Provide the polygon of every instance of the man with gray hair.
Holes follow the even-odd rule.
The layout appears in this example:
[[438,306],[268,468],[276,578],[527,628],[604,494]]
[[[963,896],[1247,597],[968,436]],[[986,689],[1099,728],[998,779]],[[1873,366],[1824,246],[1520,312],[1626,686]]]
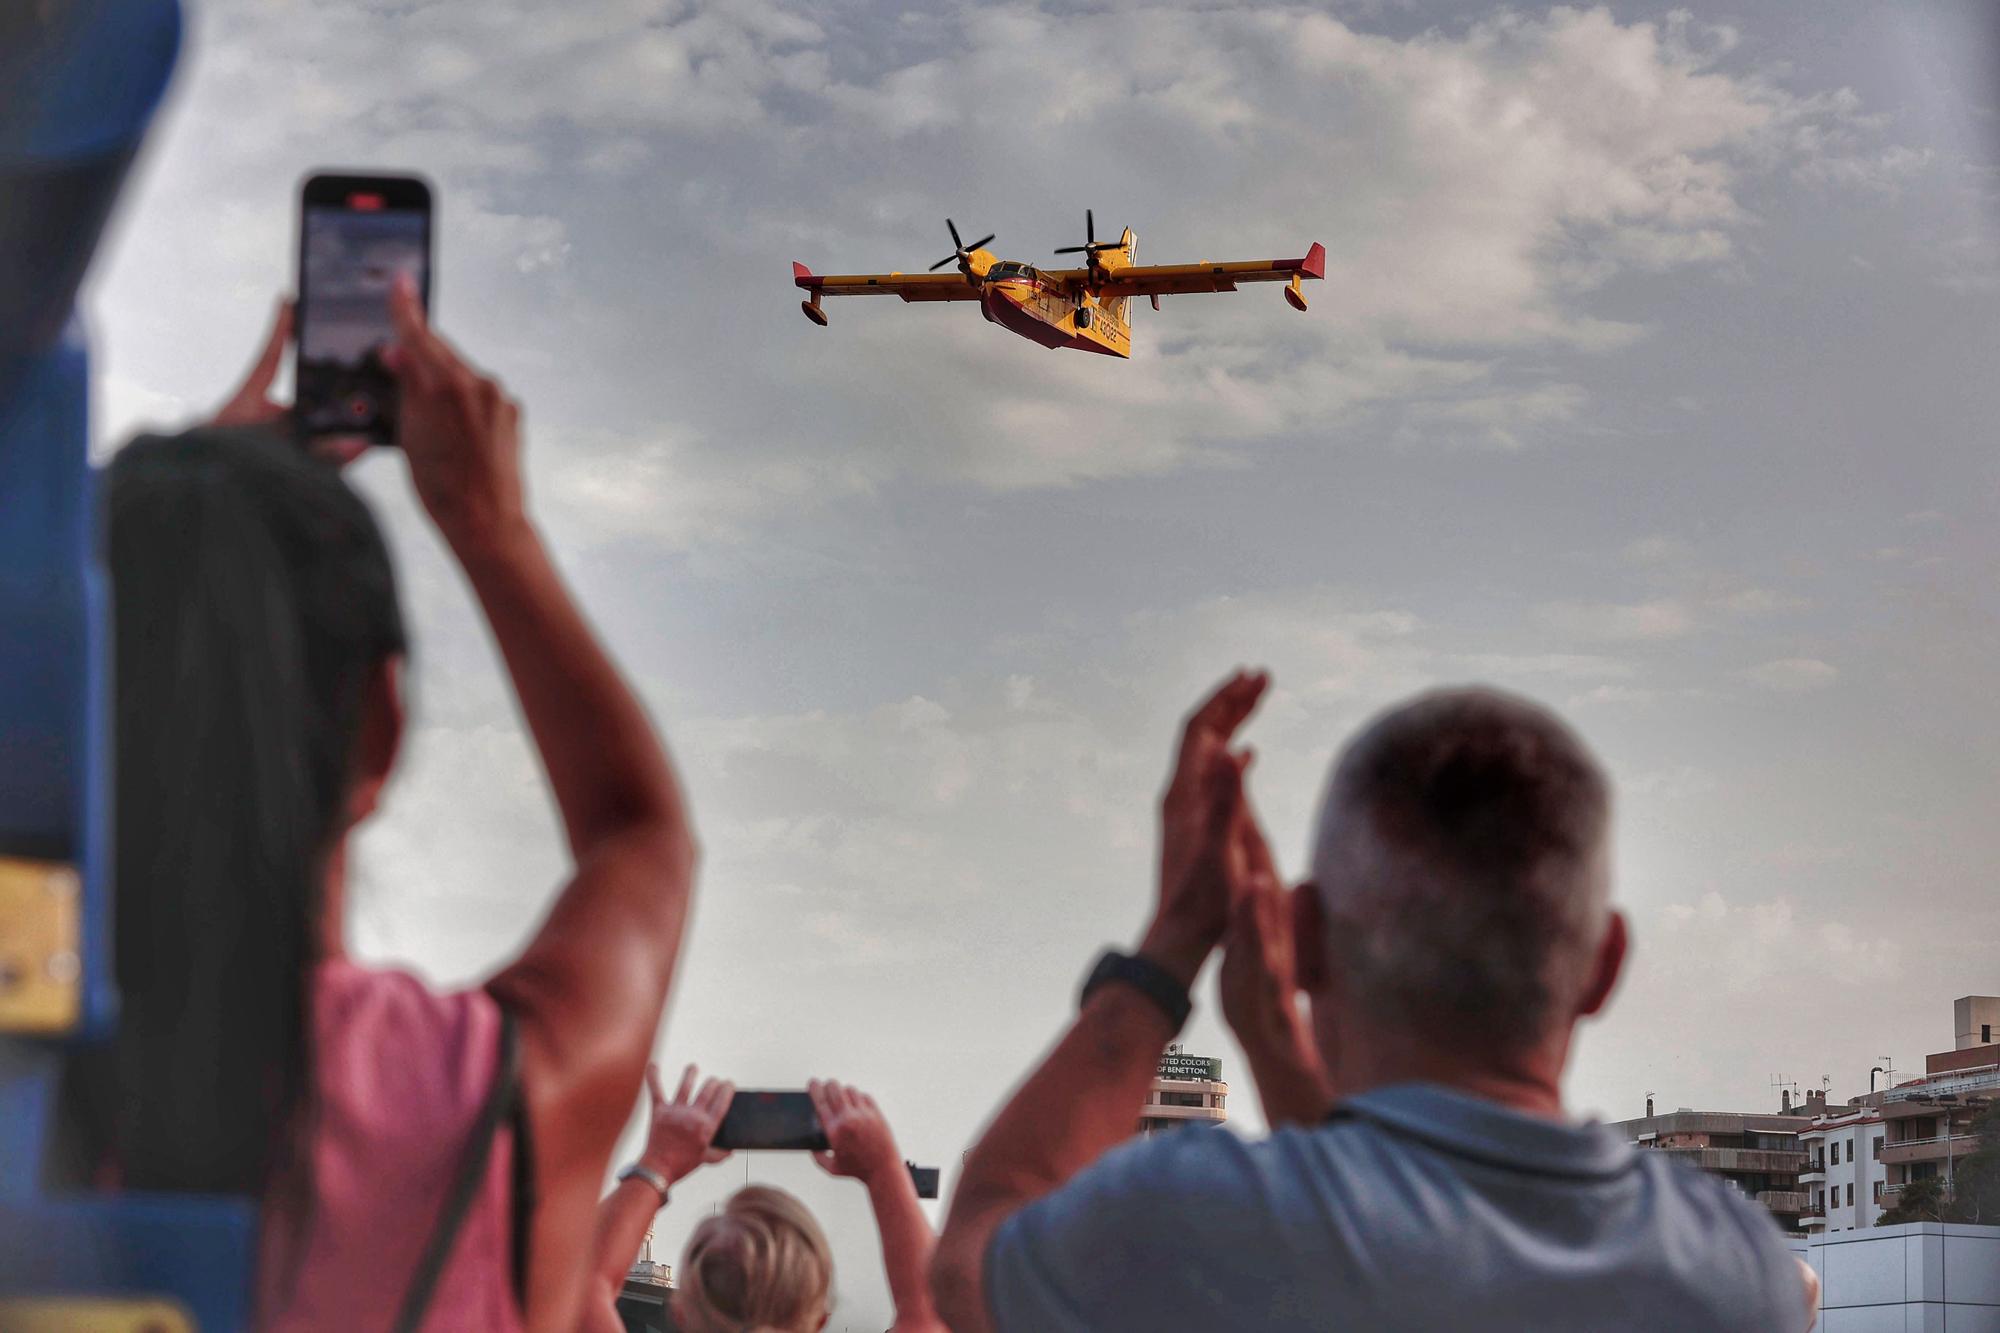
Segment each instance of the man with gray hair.
[[[1765,1212],[1723,1184],[1566,1116],[1559,1087],[1576,1023],[1606,1004],[1626,955],[1626,922],[1609,904],[1609,786],[1594,758],[1559,719],[1528,701],[1482,688],[1428,693],[1377,718],[1342,753],[1326,791],[1307,885],[1282,888],[1243,789],[1250,753],[1230,746],[1268,684],[1264,675],[1238,672],[1189,717],[1163,804],[1160,902],[1135,953],[1106,952],[1085,984],[1080,1017],[994,1120],[966,1162],[933,1263],[938,1307],[956,1333],[1117,1333],[1162,1330],[1805,1330],[1816,1316],[1817,1288]],[[1273,1134],[1253,1143],[1226,1131],[1190,1130],[1127,1145],[1161,1052],[1185,1024],[1195,976],[1224,937],[1223,1012],[1245,1049]]]

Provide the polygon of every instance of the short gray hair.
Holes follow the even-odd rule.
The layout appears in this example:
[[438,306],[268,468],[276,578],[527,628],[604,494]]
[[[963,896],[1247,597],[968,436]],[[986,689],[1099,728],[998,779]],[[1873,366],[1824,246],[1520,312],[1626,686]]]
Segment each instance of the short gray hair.
[[1317,827],[1312,872],[1328,922],[1333,962],[1343,970],[1350,997],[1369,1017],[1427,1036],[1452,1036],[1511,1050],[1533,1044],[1549,1032],[1589,984],[1608,909],[1610,789],[1601,768],[1578,737],[1551,712],[1522,698],[1486,688],[1458,688],[1427,693],[1379,715],[1347,746],[1334,767]]

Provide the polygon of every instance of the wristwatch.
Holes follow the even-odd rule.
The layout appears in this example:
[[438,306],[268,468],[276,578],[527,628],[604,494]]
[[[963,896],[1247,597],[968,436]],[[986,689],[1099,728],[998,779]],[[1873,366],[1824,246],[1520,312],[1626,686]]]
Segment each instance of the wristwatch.
[[1107,950],[1097,961],[1082,988],[1079,1005],[1086,1003],[1098,987],[1116,982],[1134,989],[1162,1010],[1176,1033],[1184,1026],[1191,1012],[1192,1003],[1188,988],[1175,976],[1159,965],[1143,957]]
[[667,1204],[669,1196],[669,1182],[661,1173],[636,1161],[621,1171],[617,1177],[619,1183],[636,1178],[653,1187],[659,1194],[662,1207]]

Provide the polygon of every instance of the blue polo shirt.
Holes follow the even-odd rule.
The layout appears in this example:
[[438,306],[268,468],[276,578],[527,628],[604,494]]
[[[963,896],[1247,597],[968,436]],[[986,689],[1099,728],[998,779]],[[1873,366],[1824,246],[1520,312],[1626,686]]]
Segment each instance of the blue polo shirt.
[[1559,1124],[1432,1084],[1381,1088],[1353,1098],[1328,1123],[1248,1142],[1223,1129],[1187,1129],[1123,1146],[1005,1222],[992,1240],[984,1270],[989,1307],[1000,1333],[1159,1333],[1163,1330],[1441,1330],[1802,1331],[1807,1320],[1803,1276],[1770,1215],[1724,1182],[1652,1152],[1634,1150],[1600,1126]]

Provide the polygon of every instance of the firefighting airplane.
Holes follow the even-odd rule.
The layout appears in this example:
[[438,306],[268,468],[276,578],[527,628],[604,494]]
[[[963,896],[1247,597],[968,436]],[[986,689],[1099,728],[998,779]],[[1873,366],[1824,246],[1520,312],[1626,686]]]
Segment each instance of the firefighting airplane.
[[[906,302],[978,300],[986,319],[1052,349],[1069,348],[1120,357],[1130,356],[1129,298],[1145,295],[1157,311],[1161,295],[1233,291],[1242,282],[1285,281],[1285,300],[1298,311],[1308,308],[1301,281],[1324,277],[1325,247],[1315,242],[1302,259],[1153,266],[1135,266],[1136,235],[1128,226],[1116,242],[1095,240],[1093,214],[1086,210],[1086,243],[1055,250],[1056,254],[1084,254],[1083,268],[1048,270],[1017,261],[1002,261],[983,247],[995,239],[991,234],[967,247],[948,218],[955,251],[922,274],[815,275],[803,263],[792,264],[796,285],[812,295],[800,305],[816,326],[829,323],[821,302],[824,296],[898,295]],[[936,272],[955,262],[957,274]]]

